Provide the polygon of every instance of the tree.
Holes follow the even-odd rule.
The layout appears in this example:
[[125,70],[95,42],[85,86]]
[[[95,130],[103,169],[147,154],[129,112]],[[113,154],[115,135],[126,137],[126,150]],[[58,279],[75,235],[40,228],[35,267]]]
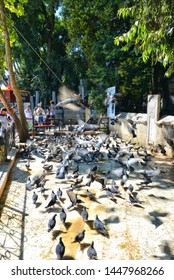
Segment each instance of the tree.
[[128,51],[133,48],[136,54],[141,54],[142,59],[145,63],[151,60],[152,70],[152,88],[151,92],[154,94],[161,94],[163,98],[164,106],[164,111],[168,110],[169,106],[169,82],[170,80],[166,77],[171,77],[174,72],[174,35],[173,37],[174,29],[174,5],[173,1],[167,0],[161,1],[163,0],[143,0],[137,1],[133,0],[124,2],[125,6],[119,9],[118,15],[123,18],[130,18],[132,24],[129,30],[119,36],[115,36],[115,43],[117,46],[123,44],[123,50]]
[[62,14],[64,26],[68,29],[69,41],[67,47],[67,54],[79,68],[81,73],[78,77],[87,80],[87,84],[89,91],[89,99],[93,106],[99,113],[103,113],[106,111],[106,107],[104,106],[103,101],[106,95],[106,88],[117,84],[118,76],[117,70],[119,65],[120,48],[114,48],[114,37],[119,34],[121,29],[125,30],[127,22],[122,25],[123,21],[118,19],[116,15],[119,7],[119,1],[94,0],[90,1],[78,1],[62,0]]
[[3,95],[2,91],[0,89],[0,96],[3,103],[6,108],[13,118],[19,135],[19,138],[20,142],[25,142],[29,136],[28,132],[28,128],[25,115],[24,112],[24,107],[22,97],[19,91],[18,86],[16,82],[14,73],[13,69],[13,65],[11,53],[10,40],[6,21],[5,10],[4,1],[0,0],[0,17],[4,36],[5,50],[6,65],[9,73],[11,84],[16,98],[19,114],[19,118],[17,115],[10,106],[10,105],[6,99]]
[[174,72],[174,35],[174,2],[170,0],[143,0],[137,1],[126,1],[130,5],[122,8],[118,11],[118,15],[124,18],[131,17],[132,23],[130,30],[120,36],[115,38],[115,44],[119,45],[120,41],[127,43],[124,47],[125,49],[129,49],[132,44],[136,52],[141,53],[144,63],[151,57],[153,64],[160,62],[166,69],[166,75],[169,76]]
[[69,86],[73,86],[77,84],[77,80],[76,69],[74,69],[73,61],[68,58],[66,51],[66,44],[69,39],[68,38],[67,31],[63,25],[61,19],[57,16],[57,12],[60,1],[46,0],[29,0],[25,7],[26,12],[23,17],[17,17],[14,13],[13,18],[16,28],[18,31],[18,38],[13,46],[13,53],[16,59],[15,65],[20,66],[16,68],[17,79],[21,87],[27,89],[33,94],[37,90],[41,93],[40,98],[50,100],[52,91],[57,91],[58,87],[63,83]]

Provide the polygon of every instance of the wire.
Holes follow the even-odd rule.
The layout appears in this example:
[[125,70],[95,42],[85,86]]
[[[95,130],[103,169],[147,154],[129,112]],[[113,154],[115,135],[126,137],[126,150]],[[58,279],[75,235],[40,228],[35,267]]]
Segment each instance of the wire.
[[8,18],[6,14],[3,15],[10,21],[10,22],[14,28],[17,32],[30,47],[40,59],[46,66],[57,79],[62,85],[64,85],[63,83],[55,73],[50,67],[44,60],[40,55],[33,47],[29,42],[24,36],[18,29],[14,24],[12,24],[11,20]]

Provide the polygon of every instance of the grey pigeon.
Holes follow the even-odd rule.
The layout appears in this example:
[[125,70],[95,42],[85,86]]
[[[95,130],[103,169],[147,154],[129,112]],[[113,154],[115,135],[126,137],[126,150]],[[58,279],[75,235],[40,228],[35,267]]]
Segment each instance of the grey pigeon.
[[63,191],[59,188],[58,187],[57,194],[58,199],[61,199],[62,197],[63,192],[61,192]]
[[64,226],[65,224],[65,220],[66,222],[67,215],[63,208],[61,208],[60,217],[60,219],[63,224]]
[[41,172],[43,173],[39,173],[34,176],[31,181],[31,186],[35,186],[36,184],[36,187],[39,187],[40,182],[45,178],[45,172]]
[[77,197],[77,193],[76,195],[71,189],[69,190],[67,190],[67,194],[71,202],[71,204],[66,208],[69,209],[78,204],[79,203],[83,203],[83,201]]
[[84,239],[85,235],[85,230],[83,230],[83,231],[77,234],[74,239],[74,242],[79,242],[79,243]]
[[158,176],[161,172],[161,171],[158,167],[157,169],[151,170],[147,170],[143,171],[143,173],[141,174],[143,174],[145,178],[150,178],[156,176]]
[[27,177],[26,184],[25,185],[27,190],[29,190],[29,191],[33,189],[32,185],[31,184],[31,178],[30,177],[31,176]]
[[55,214],[48,222],[48,232],[49,232],[55,227],[56,223],[56,218],[57,214]]
[[95,218],[94,225],[95,229],[101,233],[105,236],[108,236],[108,233],[104,226],[104,225],[100,219],[99,220],[98,215],[96,215],[96,220]]
[[57,244],[55,252],[56,252],[57,260],[62,260],[65,252],[65,246],[62,240],[62,237],[59,238],[59,243]]
[[82,212],[81,210],[81,215],[83,219],[83,221],[87,221],[88,219],[88,213],[85,206],[84,208],[83,206]]
[[94,198],[95,196],[95,194],[91,192],[90,192],[87,188],[86,193],[89,198]]
[[97,260],[98,258],[97,257],[97,253],[95,248],[94,247],[94,241],[92,241],[92,242],[87,250],[87,255],[90,260]]
[[57,200],[57,196],[55,192],[53,191],[55,190],[52,190],[51,195],[51,199]]
[[55,198],[51,198],[51,199],[45,208],[48,208],[55,205],[56,203],[56,199]]
[[129,193],[129,201],[132,203],[140,203],[136,196],[131,193]]
[[51,164],[44,164],[43,167],[43,169],[47,171],[51,171],[53,169],[53,165]]
[[132,184],[129,184],[128,189],[129,192],[132,193],[134,188]]
[[37,204],[36,203],[38,199],[38,195],[34,190],[33,193],[32,198],[33,204]]

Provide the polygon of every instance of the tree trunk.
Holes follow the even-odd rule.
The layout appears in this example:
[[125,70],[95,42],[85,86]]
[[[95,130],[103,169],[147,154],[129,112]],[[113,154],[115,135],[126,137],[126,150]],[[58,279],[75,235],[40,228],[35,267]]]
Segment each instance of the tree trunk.
[[16,98],[17,105],[19,114],[19,118],[17,115],[12,109],[10,105],[6,99],[2,97],[2,90],[0,94],[4,105],[13,118],[15,123],[16,127],[19,137],[20,142],[26,142],[29,136],[28,129],[28,127],[24,111],[24,107],[23,100],[16,82],[14,73],[13,68],[11,51],[9,35],[6,22],[5,11],[4,1],[0,0],[0,17],[4,36],[5,46],[5,53],[6,63],[10,78],[11,84],[14,94]]

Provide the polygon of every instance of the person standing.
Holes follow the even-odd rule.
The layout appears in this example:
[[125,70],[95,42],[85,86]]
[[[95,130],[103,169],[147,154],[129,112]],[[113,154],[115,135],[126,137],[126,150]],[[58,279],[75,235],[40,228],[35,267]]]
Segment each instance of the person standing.
[[53,100],[51,100],[50,103],[50,108],[49,106],[50,110],[50,120],[52,125],[56,124],[55,123],[55,120],[56,108],[55,104]]
[[38,123],[38,125],[43,125],[45,114],[44,110],[41,105],[41,103],[38,103],[37,108],[35,111],[36,120]]
[[24,111],[28,125],[28,128],[31,129],[32,129],[33,125],[33,114],[31,109],[31,105],[29,104]]

